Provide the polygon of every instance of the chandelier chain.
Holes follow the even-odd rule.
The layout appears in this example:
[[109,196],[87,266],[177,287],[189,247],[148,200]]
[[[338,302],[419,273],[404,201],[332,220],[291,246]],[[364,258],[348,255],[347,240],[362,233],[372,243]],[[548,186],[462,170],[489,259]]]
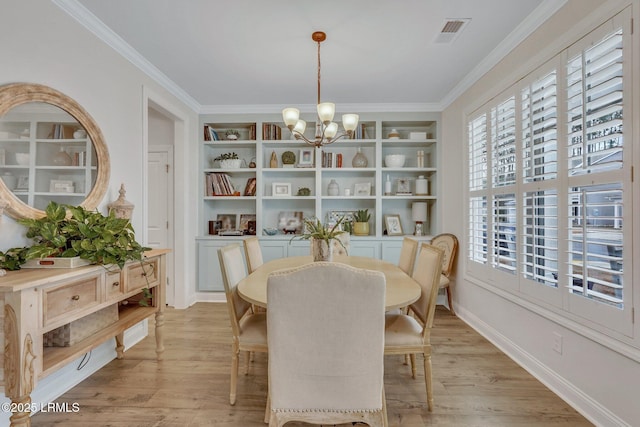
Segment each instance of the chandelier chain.
[[317,71],[317,104],[321,104],[321,58],[320,51],[321,41],[317,41],[317,64],[318,62]]

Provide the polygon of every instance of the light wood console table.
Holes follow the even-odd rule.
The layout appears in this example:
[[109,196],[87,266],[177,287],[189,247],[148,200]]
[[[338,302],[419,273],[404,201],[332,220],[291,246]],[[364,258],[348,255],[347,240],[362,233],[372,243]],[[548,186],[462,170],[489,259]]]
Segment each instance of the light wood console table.
[[[121,271],[118,267],[90,266],[68,269],[23,269],[0,277],[0,303],[3,307],[0,322],[3,326],[0,340],[4,345],[4,353],[0,355],[0,361],[4,367],[0,382],[5,394],[12,402],[12,409],[24,409],[20,411],[12,411],[11,427],[30,426],[31,393],[38,381],[109,339],[115,336],[117,357],[122,359],[124,350],[123,335],[126,329],[155,314],[156,351],[158,360],[162,360],[164,348],[163,339],[166,275],[165,249],[155,249],[147,252],[143,262],[129,262]],[[43,347],[43,334],[103,309],[115,304],[118,309],[118,320],[69,347]],[[145,287],[150,289],[152,297],[148,307],[137,304],[137,297]]]

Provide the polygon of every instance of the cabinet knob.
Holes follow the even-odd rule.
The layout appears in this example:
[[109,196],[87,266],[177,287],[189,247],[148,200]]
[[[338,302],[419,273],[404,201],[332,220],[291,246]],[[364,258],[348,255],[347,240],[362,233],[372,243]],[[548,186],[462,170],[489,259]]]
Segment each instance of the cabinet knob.
[[120,286],[120,283],[117,281],[112,284],[113,287],[117,287]]
[[80,298],[80,296],[79,295],[75,295],[70,298],[74,301],[78,301]]
[[148,275],[146,274],[148,273],[145,272],[141,273],[142,278],[143,277],[146,277]]

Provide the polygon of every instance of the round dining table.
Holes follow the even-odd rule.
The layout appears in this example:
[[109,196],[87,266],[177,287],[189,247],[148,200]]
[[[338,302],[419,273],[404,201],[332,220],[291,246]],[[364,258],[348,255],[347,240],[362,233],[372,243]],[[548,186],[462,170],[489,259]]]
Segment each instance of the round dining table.
[[[397,266],[389,262],[383,260],[365,257],[351,256],[334,256],[333,262],[345,264],[358,268],[383,272],[386,279],[386,286],[385,309],[389,310],[404,307],[416,301],[420,297],[421,289],[419,284]],[[240,281],[237,286],[238,293],[245,300],[260,307],[267,308],[267,280],[270,273],[279,270],[297,267],[313,262],[313,256],[298,256],[277,259],[266,262]]]

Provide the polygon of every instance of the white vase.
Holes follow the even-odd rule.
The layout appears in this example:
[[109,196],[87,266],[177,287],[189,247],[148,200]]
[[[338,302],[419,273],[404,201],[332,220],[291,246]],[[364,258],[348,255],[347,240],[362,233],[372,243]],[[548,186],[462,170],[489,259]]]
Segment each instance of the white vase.
[[52,159],[52,164],[56,166],[71,166],[72,164],[72,160],[68,153],[65,151],[63,147],[60,147],[60,148],[59,152],[54,155]]
[[328,186],[327,192],[328,196],[338,196],[340,193],[340,189],[338,183],[334,180],[336,179],[331,179],[331,180]]

